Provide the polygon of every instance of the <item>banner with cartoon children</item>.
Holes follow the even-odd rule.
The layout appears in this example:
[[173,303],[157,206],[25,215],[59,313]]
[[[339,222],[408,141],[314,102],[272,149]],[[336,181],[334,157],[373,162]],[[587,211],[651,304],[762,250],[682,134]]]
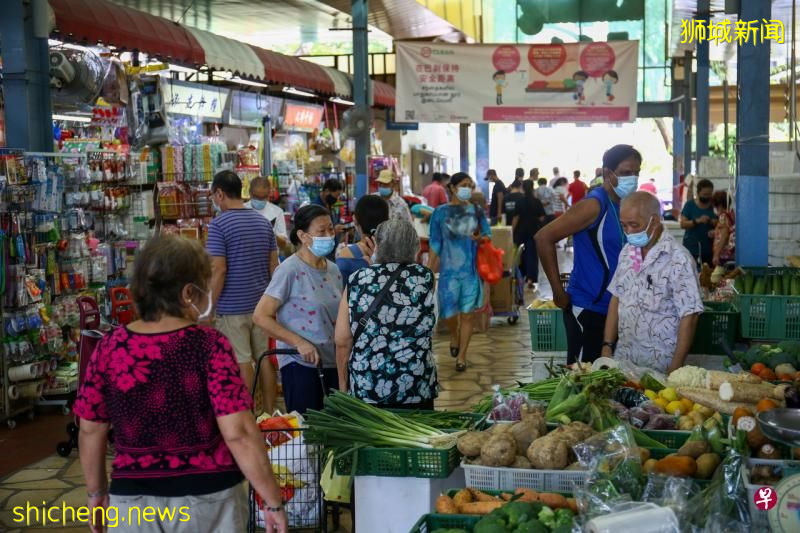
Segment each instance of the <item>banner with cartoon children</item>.
[[636,119],[637,93],[638,41],[615,41],[611,42],[595,42],[512,45],[419,43],[397,42],[397,73],[396,120],[410,122],[626,122]]

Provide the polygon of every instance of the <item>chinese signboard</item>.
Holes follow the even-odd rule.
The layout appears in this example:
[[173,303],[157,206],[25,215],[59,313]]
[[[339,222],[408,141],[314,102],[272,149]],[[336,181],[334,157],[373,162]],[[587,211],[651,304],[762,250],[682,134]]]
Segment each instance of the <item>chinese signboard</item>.
[[396,121],[415,122],[626,122],[636,119],[638,41],[633,41],[563,44],[499,45],[410,43],[397,43],[397,92]]
[[162,78],[161,93],[167,112],[177,114],[195,116],[212,120],[221,121],[230,91],[223,88],[206,85],[186,83]]
[[689,44],[695,42],[699,44],[705,41],[712,41],[717,45],[724,43],[730,44],[734,42],[738,45],[750,44],[754,46],[765,42],[773,41],[779,44],[783,44],[785,39],[785,31],[782,21],[774,19],[770,20],[762,19],[762,21],[754,20],[748,21],[738,20],[734,23],[727,19],[717,22],[699,19],[682,19],[681,24],[681,44]]
[[321,106],[306,104],[292,103],[287,101],[285,108],[284,127],[287,131],[310,132],[319,127],[323,113],[323,107]]

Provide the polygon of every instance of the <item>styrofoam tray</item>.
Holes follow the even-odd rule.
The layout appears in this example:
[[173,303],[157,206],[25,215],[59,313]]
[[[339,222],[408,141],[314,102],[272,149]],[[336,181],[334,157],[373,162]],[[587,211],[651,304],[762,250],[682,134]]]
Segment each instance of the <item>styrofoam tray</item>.
[[562,470],[545,470],[490,467],[466,464],[463,461],[461,465],[464,470],[466,486],[483,490],[491,490],[512,491],[518,488],[528,488],[541,491],[558,492],[573,492],[576,487],[580,487],[584,485],[589,475],[588,471]]

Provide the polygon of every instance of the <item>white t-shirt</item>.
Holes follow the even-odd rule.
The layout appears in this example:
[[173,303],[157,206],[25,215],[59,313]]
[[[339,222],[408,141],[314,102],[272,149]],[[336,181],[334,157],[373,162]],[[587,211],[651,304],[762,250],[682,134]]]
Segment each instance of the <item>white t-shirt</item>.
[[[288,238],[284,213],[281,208],[274,204],[267,202],[264,208],[257,211],[269,221],[272,225],[274,234],[283,238]],[[252,208],[250,200],[245,203],[245,207]]]

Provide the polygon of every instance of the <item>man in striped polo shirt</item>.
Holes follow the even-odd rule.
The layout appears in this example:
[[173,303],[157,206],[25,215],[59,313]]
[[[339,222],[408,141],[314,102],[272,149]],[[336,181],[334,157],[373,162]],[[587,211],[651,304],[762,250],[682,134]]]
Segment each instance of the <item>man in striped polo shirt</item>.
[[[212,259],[212,296],[216,311],[215,327],[228,338],[237,357],[242,377],[249,390],[252,390],[254,378],[254,362],[268,347],[268,340],[262,330],[253,324],[252,315],[278,264],[276,239],[270,222],[257,211],[245,207],[241,196],[242,182],[235,172],[225,170],[215,175],[211,188],[211,198],[218,213],[208,226],[207,250]],[[277,389],[277,378],[275,372],[262,368],[262,389],[265,393],[265,411],[272,413]]]

